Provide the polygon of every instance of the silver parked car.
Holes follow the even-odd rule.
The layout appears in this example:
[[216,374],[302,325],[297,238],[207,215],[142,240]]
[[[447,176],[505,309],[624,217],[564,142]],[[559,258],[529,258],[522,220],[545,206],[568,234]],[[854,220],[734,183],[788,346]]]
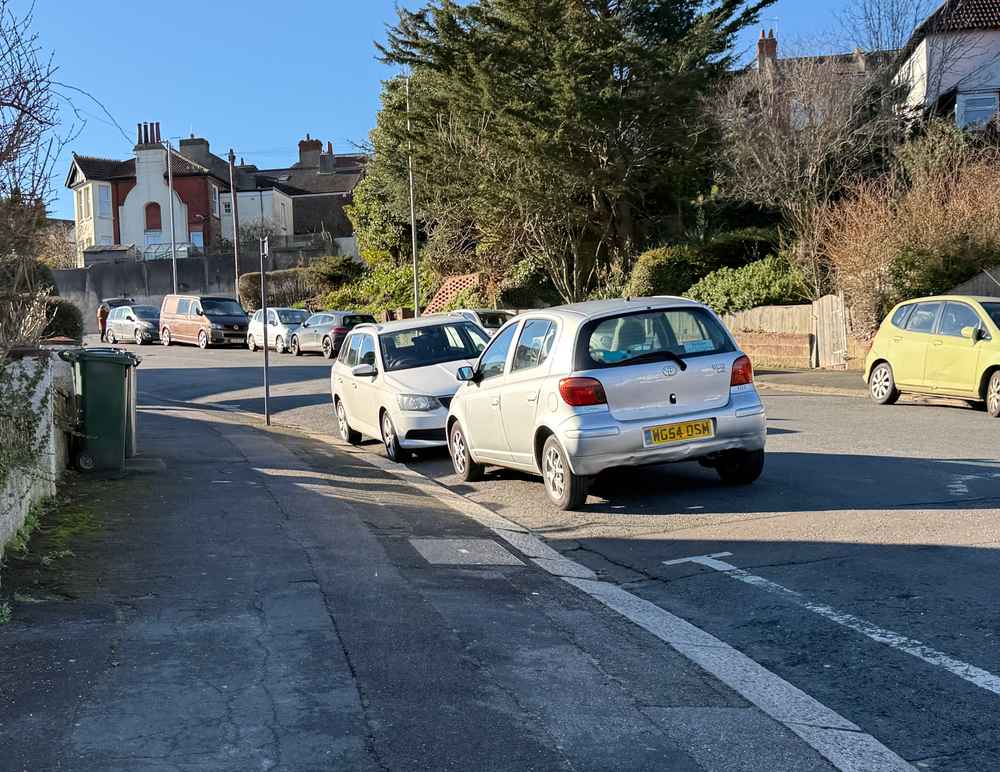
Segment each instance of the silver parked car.
[[[288,351],[289,341],[309,315],[307,311],[290,308],[267,308],[267,346],[279,353],[284,353]],[[250,351],[255,351],[264,344],[265,335],[264,330],[264,313],[262,309],[258,309],[251,317],[247,329],[247,345]]]
[[443,317],[428,317],[378,324],[359,325],[349,334],[331,371],[331,391],[340,434],[345,441],[357,444],[363,435],[381,439],[391,460],[400,460],[407,450],[446,446],[445,428],[449,403],[460,384],[456,378],[457,370],[474,362],[488,342],[488,336],[476,325],[463,319]]
[[299,328],[292,333],[289,345],[290,352],[296,356],[304,352],[320,352],[326,359],[331,359],[339,353],[342,343],[351,329],[360,324],[376,323],[375,318],[370,314],[340,311],[322,311],[314,314],[304,321]]
[[109,343],[135,343],[139,345],[159,339],[159,320],[160,312],[158,307],[143,305],[122,305],[112,309],[107,320],[107,339]]
[[513,311],[498,309],[460,309],[448,312],[451,315],[463,317],[477,324],[485,330],[492,336],[505,324],[516,315]]
[[479,479],[487,463],[542,475],[549,498],[562,509],[573,509],[584,503],[590,478],[608,468],[695,460],[716,470],[725,483],[748,484],[757,479],[763,470],[766,429],[764,409],[754,384],[752,365],[711,309],[683,298],[658,297],[588,302],[527,313],[511,321],[496,334],[475,365],[458,370],[458,378],[464,382],[451,403],[448,421],[449,448],[456,473],[465,480]]

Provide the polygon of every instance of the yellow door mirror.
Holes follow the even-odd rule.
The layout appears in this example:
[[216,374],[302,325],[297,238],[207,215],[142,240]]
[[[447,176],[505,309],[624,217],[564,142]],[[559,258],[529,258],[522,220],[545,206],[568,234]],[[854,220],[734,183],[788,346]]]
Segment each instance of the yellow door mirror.
[[962,337],[976,341],[980,340],[981,335],[981,331],[979,327],[967,326],[961,329],[961,333]]

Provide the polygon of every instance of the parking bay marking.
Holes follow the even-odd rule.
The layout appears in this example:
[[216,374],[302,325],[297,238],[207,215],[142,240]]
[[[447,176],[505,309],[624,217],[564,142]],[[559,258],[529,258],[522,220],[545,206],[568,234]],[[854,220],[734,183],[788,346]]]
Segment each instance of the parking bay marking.
[[875,641],[911,655],[931,665],[942,668],[975,686],[1000,695],[1000,677],[981,668],[957,659],[926,645],[919,641],[876,625],[864,619],[848,613],[839,611],[827,605],[811,601],[800,593],[772,581],[748,572],[719,558],[732,556],[729,551],[706,555],[694,556],[667,561],[663,561],[663,565],[677,565],[685,563],[696,563],[720,572],[734,579],[782,597],[835,623],[859,633]]

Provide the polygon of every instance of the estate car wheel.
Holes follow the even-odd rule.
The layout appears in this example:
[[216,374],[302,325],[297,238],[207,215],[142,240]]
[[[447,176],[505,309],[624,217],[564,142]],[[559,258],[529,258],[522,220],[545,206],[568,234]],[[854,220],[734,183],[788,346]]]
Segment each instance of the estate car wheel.
[[465,482],[473,482],[482,480],[484,475],[484,465],[475,462],[472,458],[463,431],[459,422],[455,420],[450,432],[449,448],[455,473]]
[[987,411],[989,415],[995,418],[1000,418],[1000,369],[992,374],[987,389]]
[[382,437],[388,458],[393,461],[397,462],[401,460],[404,452],[401,446],[395,429],[388,411],[384,411],[381,420]]
[[345,408],[342,401],[338,399],[336,402],[336,413],[339,433],[342,439],[350,444],[355,445],[360,442],[362,437],[360,433],[350,427]]
[[255,340],[253,335],[251,333],[247,338],[247,344],[249,351],[253,352],[257,351],[258,347]]
[[749,485],[756,481],[762,473],[764,466],[764,450],[755,451],[729,451],[723,454],[721,459],[717,462],[715,468],[722,482],[728,485]]
[[328,337],[324,337],[322,343],[322,350],[324,358],[329,359],[333,358],[333,345],[332,340]]
[[203,349],[207,349],[209,345],[209,339],[207,333],[203,330],[201,330],[198,335],[198,344],[199,348]]
[[140,329],[135,328],[134,333],[134,338],[136,345],[140,345],[140,346],[144,344],[145,340],[144,336]]
[[164,327],[161,331],[161,342],[163,346],[171,346],[171,336],[169,328]]
[[546,441],[542,453],[542,470],[545,488],[550,499],[560,510],[575,510],[586,502],[589,478],[575,474],[571,470],[564,452],[562,448],[554,436],[550,436]]
[[283,354],[287,351],[284,339],[280,336],[276,336],[275,343],[275,352]]
[[898,400],[900,393],[896,387],[891,366],[887,362],[882,362],[875,367],[869,377],[869,395],[876,403],[884,405],[893,404]]
[[113,331],[113,330],[109,329],[106,334],[107,342],[113,345],[117,343],[117,340]]
[[301,353],[298,337],[293,335],[290,340],[290,353],[294,356],[299,356]]

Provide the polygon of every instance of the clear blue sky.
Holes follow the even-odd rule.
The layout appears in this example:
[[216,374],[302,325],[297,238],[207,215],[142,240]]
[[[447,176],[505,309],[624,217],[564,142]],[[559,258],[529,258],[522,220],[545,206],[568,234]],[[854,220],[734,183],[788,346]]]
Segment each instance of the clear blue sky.
[[[297,142],[307,132],[345,152],[366,140],[377,113],[380,82],[393,73],[374,58],[373,41],[384,39],[385,24],[396,20],[395,0],[287,0],[280,2],[253,0],[174,0],[170,3],[99,0],[70,4],[68,0],[35,0],[35,26],[43,49],[53,52],[62,82],[87,90],[100,100],[128,135],[124,137],[93,102],[76,93],[72,100],[88,122],[60,161],[54,186],[58,197],[51,210],[54,216],[72,218],[72,199],[62,186],[70,152],[114,158],[130,158],[137,121],[159,121],[164,136],[181,137],[192,132],[209,140],[213,151],[222,156],[231,146],[249,162],[262,167],[287,165],[297,160]],[[762,25],[775,27],[779,36],[810,37],[832,27],[831,12],[842,0],[781,0],[766,12]],[[752,49],[756,30],[741,41],[741,48]],[[63,112],[66,122],[75,119],[68,106]],[[14,0],[15,7],[27,8],[28,0]],[[421,0],[404,0],[407,7],[417,7]]]

